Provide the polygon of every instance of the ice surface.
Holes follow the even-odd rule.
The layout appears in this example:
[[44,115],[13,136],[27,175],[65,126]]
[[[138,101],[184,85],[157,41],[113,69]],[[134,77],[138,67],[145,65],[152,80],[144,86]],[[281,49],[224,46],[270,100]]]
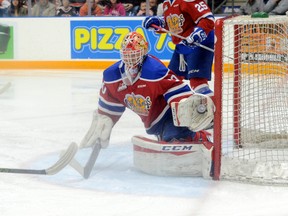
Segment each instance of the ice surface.
[[[110,146],[106,149],[101,151],[90,178],[85,181],[72,167],[67,167],[58,174],[51,176],[44,176],[0,173],[0,216],[7,216],[148,216],[209,216],[213,215],[230,216],[288,216],[287,200],[288,196],[288,188],[284,187],[253,185],[221,181],[205,180],[201,178],[183,177],[165,177],[153,176],[142,173],[133,167],[133,156],[132,145],[130,140],[133,135],[145,135],[144,129],[138,116],[128,110],[114,128],[111,138]],[[40,169],[50,167],[58,158],[60,153],[73,141],[79,143],[90,126],[93,110],[97,109],[98,93],[101,83],[101,71],[5,71],[1,70],[0,75],[0,87],[8,82],[12,83],[11,87],[4,93],[0,95],[0,167]],[[83,151],[76,155],[80,161],[84,161],[87,152]]]

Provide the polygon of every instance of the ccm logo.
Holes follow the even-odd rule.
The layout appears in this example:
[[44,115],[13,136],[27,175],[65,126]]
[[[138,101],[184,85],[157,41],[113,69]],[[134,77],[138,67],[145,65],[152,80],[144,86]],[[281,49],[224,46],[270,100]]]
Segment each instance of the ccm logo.
[[163,145],[162,147],[162,151],[191,151],[193,146],[191,145]]

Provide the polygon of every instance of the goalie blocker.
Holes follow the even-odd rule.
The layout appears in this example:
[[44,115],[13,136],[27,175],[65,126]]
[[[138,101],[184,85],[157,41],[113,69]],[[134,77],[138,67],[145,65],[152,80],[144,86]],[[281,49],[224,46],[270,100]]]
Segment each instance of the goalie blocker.
[[211,179],[212,175],[212,168],[211,170],[213,160],[212,159],[213,143],[209,142],[170,142],[158,141],[150,139],[145,137],[139,136],[133,136],[132,138],[134,158],[134,166],[141,171],[149,174],[161,176],[184,176],[203,177],[206,179]]

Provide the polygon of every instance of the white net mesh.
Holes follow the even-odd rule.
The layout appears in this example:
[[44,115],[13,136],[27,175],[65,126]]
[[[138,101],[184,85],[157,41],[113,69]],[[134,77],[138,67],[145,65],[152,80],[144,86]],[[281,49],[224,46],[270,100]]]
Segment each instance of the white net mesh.
[[222,125],[221,174],[220,178],[234,180],[259,183],[284,184],[288,184],[288,17],[284,16],[278,16],[266,18],[252,18],[248,16],[239,16],[224,21],[223,36],[223,42],[222,93]]

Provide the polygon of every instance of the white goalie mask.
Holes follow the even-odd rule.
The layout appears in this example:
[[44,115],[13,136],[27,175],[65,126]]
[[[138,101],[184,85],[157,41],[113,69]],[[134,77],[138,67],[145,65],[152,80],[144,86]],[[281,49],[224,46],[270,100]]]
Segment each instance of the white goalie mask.
[[121,45],[120,54],[122,60],[125,65],[125,69],[124,73],[121,73],[123,81],[126,85],[132,85],[139,77],[142,63],[148,51],[148,43],[147,43],[142,35],[136,32],[130,32],[130,33],[126,35]]

